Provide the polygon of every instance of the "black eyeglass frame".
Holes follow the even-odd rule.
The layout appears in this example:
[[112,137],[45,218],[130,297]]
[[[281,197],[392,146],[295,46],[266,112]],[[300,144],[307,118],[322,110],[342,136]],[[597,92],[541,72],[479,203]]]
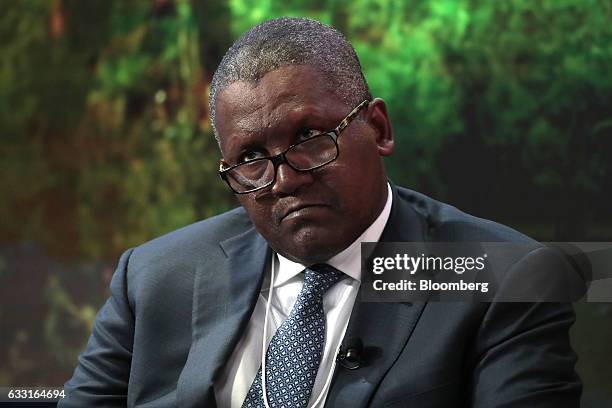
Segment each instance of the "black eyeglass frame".
[[[278,165],[285,163],[294,170],[300,172],[312,171],[323,167],[336,160],[339,155],[339,147],[337,141],[342,131],[346,128],[365,106],[369,104],[370,100],[364,100],[351,111],[340,123],[335,129],[319,133],[307,139],[291,145],[282,152],[273,156],[259,158],[246,162],[236,164],[223,169],[223,163],[220,164],[219,174],[221,179],[224,180],[235,194],[246,194],[261,190],[273,184],[276,180]],[[299,169],[293,166],[286,157],[286,153],[297,146],[301,145],[312,140],[321,137],[330,137],[334,142],[336,149],[336,153],[334,157],[324,163],[317,165],[307,169]],[[228,179],[228,173],[232,170],[244,165],[263,160],[267,160],[271,161],[274,168],[274,176],[271,181],[261,186],[245,191],[238,192],[233,188]]]

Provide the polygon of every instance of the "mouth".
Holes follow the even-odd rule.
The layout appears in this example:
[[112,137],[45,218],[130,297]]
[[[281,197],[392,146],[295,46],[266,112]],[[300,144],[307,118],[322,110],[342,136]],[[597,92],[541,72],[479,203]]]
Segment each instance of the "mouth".
[[322,204],[301,204],[295,205],[290,207],[285,211],[280,220],[281,222],[296,218],[310,214],[313,214],[322,209],[327,209],[329,206]]

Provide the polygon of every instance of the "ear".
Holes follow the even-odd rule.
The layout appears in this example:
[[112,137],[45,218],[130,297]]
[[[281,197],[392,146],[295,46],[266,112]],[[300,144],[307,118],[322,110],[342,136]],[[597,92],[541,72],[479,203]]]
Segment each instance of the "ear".
[[376,143],[378,147],[379,156],[390,156],[394,150],[394,138],[392,126],[388,114],[385,102],[379,98],[375,98],[370,104],[368,111],[368,121],[375,131],[376,133]]

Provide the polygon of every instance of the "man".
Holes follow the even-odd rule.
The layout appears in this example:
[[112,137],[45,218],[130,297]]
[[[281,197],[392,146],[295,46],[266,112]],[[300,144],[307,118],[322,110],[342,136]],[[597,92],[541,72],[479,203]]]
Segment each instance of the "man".
[[[292,406],[341,407],[578,407],[581,385],[574,371],[575,358],[567,334],[575,316],[568,304],[524,303],[363,302],[361,298],[360,242],[534,241],[508,228],[471,216],[415,192],[392,185],[387,180],[382,158],[394,152],[394,137],[384,101],[372,98],[353,48],[338,31],[309,19],[284,18],[266,22],[250,30],[231,47],[214,75],[211,91],[211,114],[222,157],[220,173],[243,207],[195,224],[125,252],[111,283],[112,296],[98,314],[91,338],[72,379],[65,384],[67,396],[59,406],[234,407]],[[348,365],[336,363],[337,350],[357,338],[354,349],[361,354]],[[508,264],[516,270],[548,250],[540,248]]]

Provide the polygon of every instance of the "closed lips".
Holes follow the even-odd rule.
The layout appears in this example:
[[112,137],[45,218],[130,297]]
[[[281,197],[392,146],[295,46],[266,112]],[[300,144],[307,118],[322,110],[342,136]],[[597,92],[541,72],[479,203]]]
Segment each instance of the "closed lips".
[[293,206],[288,209],[284,214],[281,219],[282,220],[284,219],[291,214],[306,208],[313,207],[326,207],[326,205],[320,204],[301,204],[299,205]]

